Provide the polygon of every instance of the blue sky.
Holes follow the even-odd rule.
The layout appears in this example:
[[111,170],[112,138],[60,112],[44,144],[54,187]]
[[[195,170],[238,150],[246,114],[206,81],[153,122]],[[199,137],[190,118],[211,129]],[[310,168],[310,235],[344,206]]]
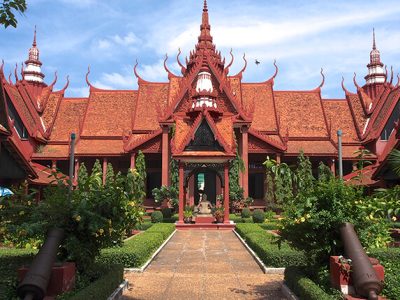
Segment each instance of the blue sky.
[[[276,59],[280,70],[275,82],[275,90],[311,90],[321,83],[320,67],[324,68],[326,79],[322,92],[325,98],[343,98],[344,93],[341,88],[341,77],[345,76],[345,85],[351,91],[355,90],[352,80],[355,71],[359,85],[363,85],[372,44],[372,28],[375,27],[378,48],[381,53],[382,62],[394,68],[395,76],[400,70],[400,7],[397,0],[360,1],[338,0],[333,1],[225,0],[208,0],[211,28],[215,44],[228,61],[231,47],[236,58],[230,73],[234,74],[243,67],[242,54],[246,53],[249,63],[243,78],[243,82],[254,82],[266,80],[274,73],[273,60]],[[34,26],[37,25],[37,40],[47,84],[53,80],[55,70],[60,78],[56,86],[60,88],[64,85],[66,75],[70,76],[71,83],[66,96],[76,97],[88,95],[88,88],[85,80],[88,64],[91,68],[90,80],[93,85],[101,88],[124,89],[137,89],[137,80],[132,71],[135,60],[139,61],[139,72],[144,79],[151,81],[167,81],[167,76],[163,66],[164,54],[169,53],[169,68],[178,74],[179,70],[175,60],[178,48],[182,49],[183,59],[196,44],[199,33],[203,0],[27,0],[28,8],[24,16],[19,16],[18,28],[0,29],[0,56],[5,62],[5,73],[13,72],[15,64],[25,61],[32,42]],[[256,58],[262,63],[258,66],[253,62]]]

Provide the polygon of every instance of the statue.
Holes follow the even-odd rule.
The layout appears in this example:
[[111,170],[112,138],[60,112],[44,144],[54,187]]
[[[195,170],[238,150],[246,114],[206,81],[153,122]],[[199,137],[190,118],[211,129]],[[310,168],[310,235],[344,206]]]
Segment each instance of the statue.
[[201,196],[201,200],[200,200],[198,205],[197,207],[197,211],[200,216],[200,214],[202,215],[211,214],[212,210],[211,212],[212,204],[207,200],[207,196],[206,194],[202,194]]

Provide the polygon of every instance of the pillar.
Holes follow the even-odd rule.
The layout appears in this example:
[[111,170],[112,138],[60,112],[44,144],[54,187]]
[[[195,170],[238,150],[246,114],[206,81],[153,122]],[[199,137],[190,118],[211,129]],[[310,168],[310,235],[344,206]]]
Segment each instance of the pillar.
[[135,165],[136,153],[131,153],[130,162],[130,169],[134,169],[135,167]]
[[52,171],[56,171],[57,165],[57,161],[56,160],[52,160],[52,164],[51,167]]
[[194,180],[195,175],[192,175],[189,180],[188,186],[189,192],[189,203],[192,207],[194,204]]
[[248,196],[248,179],[249,175],[248,171],[249,167],[248,158],[248,127],[243,125],[242,130],[242,158],[244,165],[245,169],[243,173],[243,180],[242,178],[244,194],[243,192],[245,200]]
[[229,164],[227,161],[224,166],[224,223],[228,224],[230,223],[229,218]]
[[281,162],[281,154],[279,153],[277,154],[276,155],[276,160],[277,164],[280,164]]
[[[238,136],[238,142],[237,140],[238,146],[238,153],[241,158],[243,157],[243,147],[242,138],[239,134]],[[239,183],[240,187],[244,188],[243,187],[243,174],[240,170],[239,175]]]
[[106,181],[107,166],[107,162],[108,162],[107,158],[103,158],[103,166],[102,170],[103,168],[102,172],[103,170],[103,175],[102,180],[104,186]]
[[167,186],[168,186],[169,170],[169,153],[168,140],[169,140],[168,136],[169,130],[168,126],[163,126],[162,129],[162,180],[161,184]]
[[179,217],[178,224],[182,224],[184,223],[183,220],[184,202],[184,178],[183,167],[183,163],[180,162],[179,165]]
[[74,177],[73,184],[76,185],[77,185],[78,181],[79,164],[79,159],[75,159]]

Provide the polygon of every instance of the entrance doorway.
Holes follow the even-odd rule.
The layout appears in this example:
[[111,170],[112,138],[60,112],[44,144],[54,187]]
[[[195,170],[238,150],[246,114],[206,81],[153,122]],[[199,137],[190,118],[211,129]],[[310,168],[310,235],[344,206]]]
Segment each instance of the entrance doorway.
[[216,198],[217,194],[216,183],[217,178],[216,173],[208,170],[201,170],[193,174],[194,178],[194,201],[197,206],[199,202],[201,197],[206,197],[208,201],[210,201],[214,206],[216,203]]

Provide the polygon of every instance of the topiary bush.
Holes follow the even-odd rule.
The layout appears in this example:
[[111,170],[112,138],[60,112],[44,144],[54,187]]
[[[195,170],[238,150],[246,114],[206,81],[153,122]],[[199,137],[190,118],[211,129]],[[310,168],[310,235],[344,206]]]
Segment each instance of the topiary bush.
[[251,217],[251,213],[249,208],[243,208],[241,212],[241,217],[244,218],[249,218]]
[[256,209],[253,213],[253,217],[252,215],[253,221],[255,223],[264,223],[265,219],[265,215],[263,211],[260,209]]
[[167,207],[162,208],[161,210],[163,217],[163,218],[168,219],[170,219],[172,217],[172,213],[171,208]]
[[162,223],[163,219],[163,213],[160,211],[154,211],[151,215],[151,222],[154,223]]

